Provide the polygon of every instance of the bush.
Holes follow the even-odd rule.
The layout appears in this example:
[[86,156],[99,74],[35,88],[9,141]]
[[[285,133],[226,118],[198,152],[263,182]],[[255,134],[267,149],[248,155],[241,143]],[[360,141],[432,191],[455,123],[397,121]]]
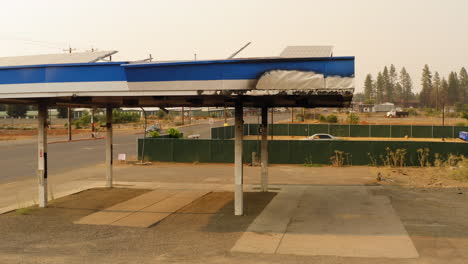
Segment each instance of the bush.
[[359,120],[359,116],[358,115],[354,113],[350,113],[349,115],[348,113],[347,120],[349,124],[358,124],[360,119]]
[[319,119],[320,122],[327,122],[327,120],[325,116],[320,114]]
[[[72,123],[77,129],[90,127],[91,123],[91,116],[88,112],[84,112],[82,116],[78,119],[73,121],[73,123]],[[96,123],[97,120],[95,120]],[[95,118],[96,119],[96,115]]]
[[412,116],[418,116],[419,114],[417,110],[413,108],[409,108],[411,109],[408,109],[408,114]]
[[316,119],[315,118],[315,117],[314,113],[306,112],[304,118],[308,120]]
[[174,128],[169,128],[167,131],[168,134],[170,138],[181,138],[183,135],[178,129]]
[[467,119],[468,121],[468,111],[465,111],[461,113],[461,118]]
[[160,133],[157,131],[152,131],[148,133],[148,137],[152,138],[156,138],[160,137]]
[[113,123],[117,124],[120,123],[125,123],[138,122],[140,119],[140,113],[124,112],[118,109],[114,109],[113,112]]
[[167,114],[161,109],[156,112],[156,117],[160,119],[161,119],[165,118]]
[[455,126],[464,127],[465,125],[465,123],[463,122],[459,122],[455,124]]
[[425,110],[424,108],[425,115],[429,117],[437,117],[441,115],[441,111],[439,110],[437,110],[433,108],[426,108]]
[[304,121],[304,116],[301,114],[296,114],[296,120],[301,122]]
[[326,121],[330,123],[338,123],[338,118],[337,116],[332,114],[333,115],[329,115],[326,117]]

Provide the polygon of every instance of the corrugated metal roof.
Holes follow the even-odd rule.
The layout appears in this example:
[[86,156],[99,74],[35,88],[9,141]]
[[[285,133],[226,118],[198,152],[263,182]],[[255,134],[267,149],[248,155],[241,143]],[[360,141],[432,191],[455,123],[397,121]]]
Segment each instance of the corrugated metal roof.
[[293,58],[318,57],[331,57],[333,53],[333,46],[288,46],[281,52],[280,57],[289,58]]
[[35,55],[27,56],[5,57],[0,57],[0,67],[9,66],[36,65],[51,64],[81,63],[86,63],[95,62],[114,54],[118,51],[96,51],[94,52],[70,53],[53,54]]

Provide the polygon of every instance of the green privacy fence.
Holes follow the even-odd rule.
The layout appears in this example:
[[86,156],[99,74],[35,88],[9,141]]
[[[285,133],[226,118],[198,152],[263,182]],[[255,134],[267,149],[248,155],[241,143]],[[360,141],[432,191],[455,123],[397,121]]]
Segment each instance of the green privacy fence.
[[[274,124],[272,127],[270,124],[269,135],[298,136],[309,136],[318,133],[326,133],[334,136],[349,137],[404,137],[406,136],[416,138],[457,138],[460,131],[468,131],[468,127],[456,126],[422,126],[400,125],[349,125],[327,124]],[[212,139],[229,139],[234,137],[234,126],[212,128],[211,133]],[[244,135],[258,135],[259,128],[259,124],[244,124]]]
[[[378,164],[382,164],[382,158],[386,156],[386,149],[389,148],[394,151],[399,148],[407,150],[406,161],[406,166],[418,166],[418,149],[428,148],[430,152],[430,159],[434,160],[434,154],[439,153],[443,159],[451,154],[468,156],[468,143],[392,141],[317,141],[285,140],[268,141],[269,155],[269,161],[273,164],[302,164],[306,163],[323,164],[330,164],[330,158],[336,150],[348,153],[351,165],[365,165],[372,164],[371,157],[375,159]],[[153,161],[176,162],[232,163],[234,159],[234,140],[173,139],[145,139],[145,160]],[[260,142],[256,140],[245,140],[243,150],[244,162],[251,163],[252,152],[260,153]],[[141,150],[143,139],[139,139],[138,144],[139,159],[141,159]]]

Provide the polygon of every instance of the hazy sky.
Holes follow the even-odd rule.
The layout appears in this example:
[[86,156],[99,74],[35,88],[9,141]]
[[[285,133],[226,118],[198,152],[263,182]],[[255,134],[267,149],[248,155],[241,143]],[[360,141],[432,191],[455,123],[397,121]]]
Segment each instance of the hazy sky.
[[3,1],[0,10],[1,33],[0,38],[0,57],[47,53],[58,53],[70,45],[80,51],[88,50],[92,47],[102,50],[114,49],[120,51],[117,60],[134,60],[146,58],[150,52],[154,58],[162,60],[192,59],[195,51],[200,59],[225,58],[250,40],[254,43],[238,56],[241,57],[276,56],[288,45],[335,45],[334,56],[351,55],[356,56],[356,86],[359,91],[366,73],[376,73],[386,65],[393,63],[399,68],[404,65],[412,75],[416,90],[419,90],[421,68],[426,63],[443,75],[452,70],[458,70],[463,66],[468,67],[468,0],[334,0],[310,1],[238,0],[232,1],[210,0],[177,1],[137,0],[17,0],[13,1]]

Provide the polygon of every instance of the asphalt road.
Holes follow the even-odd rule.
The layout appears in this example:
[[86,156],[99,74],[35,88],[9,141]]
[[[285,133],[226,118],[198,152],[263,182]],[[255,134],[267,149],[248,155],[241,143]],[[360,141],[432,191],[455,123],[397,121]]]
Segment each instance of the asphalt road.
[[[48,173],[52,178],[54,174],[100,164],[105,161],[105,140],[91,140],[87,141],[80,141],[52,144],[48,144]],[[35,139],[30,139],[11,142],[3,142],[0,146],[0,183],[6,183],[35,177],[37,164],[36,155],[37,148]],[[142,133],[136,129],[134,132],[116,132],[114,136],[114,157],[116,160],[118,153],[126,153],[128,157],[136,157],[136,142],[137,138],[142,137]],[[179,128],[185,135],[196,134],[200,134],[201,138],[211,138],[211,127],[223,126],[223,121],[217,121],[213,125],[207,124],[200,124]],[[289,114],[275,114],[275,121],[282,120],[290,118]],[[255,116],[244,117],[246,123],[257,123],[259,119]],[[233,119],[229,119],[228,123],[233,125]]]

